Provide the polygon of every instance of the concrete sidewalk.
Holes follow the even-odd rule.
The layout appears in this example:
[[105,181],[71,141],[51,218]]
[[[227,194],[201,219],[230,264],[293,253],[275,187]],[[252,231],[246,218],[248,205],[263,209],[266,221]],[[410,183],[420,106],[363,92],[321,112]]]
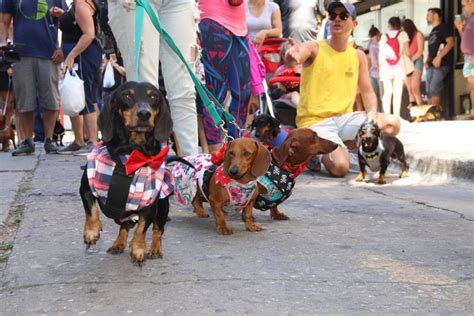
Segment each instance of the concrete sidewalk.
[[426,175],[433,175],[448,178],[453,177],[457,177],[474,180],[474,121],[449,121],[414,123],[410,123],[403,121],[401,130],[398,137],[404,145],[406,154],[407,154],[411,170],[420,172]]
[[[403,142],[410,166],[410,172],[419,172],[423,175],[428,175],[446,179],[457,177],[470,180],[474,180],[474,121],[450,121],[415,123],[403,122],[401,131],[398,137]],[[0,152],[0,173],[2,177],[0,184],[0,200],[4,203],[0,203],[0,223],[3,223],[15,198],[22,179],[34,170],[38,162],[39,155],[45,155],[42,144],[36,144],[36,152],[34,156],[20,157],[12,157],[10,153]]]

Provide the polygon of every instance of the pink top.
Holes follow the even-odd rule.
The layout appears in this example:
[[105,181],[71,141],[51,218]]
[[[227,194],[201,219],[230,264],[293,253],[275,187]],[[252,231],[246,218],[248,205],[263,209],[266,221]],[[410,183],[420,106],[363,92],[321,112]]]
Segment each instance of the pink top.
[[410,56],[414,56],[418,50],[418,44],[417,40],[418,36],[418,31],[413,38],[409,45],[409,54]]
[[241,5],[237,6],[233,6],[229,5],[229,0],[199,0],[200,19],[210,19],[218,23],[230,31],[237,36],[246,36],[248,32],[246,18],[246,1],[243,1]]

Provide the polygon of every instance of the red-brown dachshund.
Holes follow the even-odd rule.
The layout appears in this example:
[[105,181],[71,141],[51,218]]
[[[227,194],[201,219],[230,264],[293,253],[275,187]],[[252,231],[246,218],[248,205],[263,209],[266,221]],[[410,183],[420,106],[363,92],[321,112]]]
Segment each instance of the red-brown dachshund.
[[14,148],[16,148],[15,138],[15,134],[13,129],[9,126],[9,122],[6,122],[6,117],[2,114],[0,114],[0,142],[2,145],[2,151],[7,152],[8,153],[10,140],[12,141]]
[[255,207],[263,211],[270,209],[270,214],[273,219],[280,220],[290,219],[286,214],[278,210],[278,205],[284,201],[291,195],[295,182],[297,176],[304,171],[307,163],[312,156],[320,154],[328,154],[337,148],[337,144],[325,139],[318,137],[317,133],[308,128],[292,129],[282,144],[271,151],[272,158],[272,162],[268,170],[265,175],[259,179],[259,183],[264,186],[267,192],[258,196]]
[[255,201],[262,189],[257,182],[257,178],[263,175],[268,169],[271,159],[270,153],[261,143],[249,138],[241,138],[228,143],[223,163],[213,164],[209,156],[201,154],[185,157],[196,169],[183,168],[182,164],[177,164],[172,171],[175,181],[175,194],[178,200],[183,204],[191,202],[198,217],[209,217],[208,213],[203,207],[203,202],[209,202],[214,215],[217,233],[224,235],[232,234],[232,229],[226,224],[224,210],[235,211],[242,211],[242,217],[247,230],[254,232],[261,230],[261,226],[255,223],[252,214]]

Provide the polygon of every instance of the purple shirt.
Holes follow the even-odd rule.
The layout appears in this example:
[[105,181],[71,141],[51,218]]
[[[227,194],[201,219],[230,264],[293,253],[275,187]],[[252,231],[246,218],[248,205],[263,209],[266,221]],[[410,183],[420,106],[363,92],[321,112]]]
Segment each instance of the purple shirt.
[[469,55],[474,55],[474,14],[471,14],[464,25],[463,36],[461,40],[461,50],[464,54]]
[[369,52],[371,61],[371,67],[369,71],[369,76],[375,78],[379,78],[379,62],[378,58],[379,54],[379,43],[373,40],[370,40],[368,47]]

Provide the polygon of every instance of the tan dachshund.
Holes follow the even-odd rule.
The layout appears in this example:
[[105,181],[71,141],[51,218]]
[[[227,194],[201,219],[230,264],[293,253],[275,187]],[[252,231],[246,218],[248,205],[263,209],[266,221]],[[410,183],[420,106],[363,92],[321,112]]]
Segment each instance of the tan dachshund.
[[[255,223],[252,214],[255,201],[260,192],[265,189],[258,184],[257,179],[266,172],[271,161],[270,152],[259,142],[249,138],[240,138],[228,143],[223,163],[211,164],[208,156],[201,154],[185,157],[196,169],[185,171],[186,176],[180,176],[180,163],[172,170],[176,185],[175,194],[179,196],[181,191],[191,187],[197,188],[191,191],[192,204],[195,212],[199,217],[209,217],[208,213],[203,207],[203,202],[209,202],[214,215],[217,233],[224,235],[231,235],[232,231],[225,221],[224,210],[235,211],[242,211],[242,217],[247,230],[254,232],[261,230],[261,226]],[[199,165],[200,160],[208,161],[206,165]]]

